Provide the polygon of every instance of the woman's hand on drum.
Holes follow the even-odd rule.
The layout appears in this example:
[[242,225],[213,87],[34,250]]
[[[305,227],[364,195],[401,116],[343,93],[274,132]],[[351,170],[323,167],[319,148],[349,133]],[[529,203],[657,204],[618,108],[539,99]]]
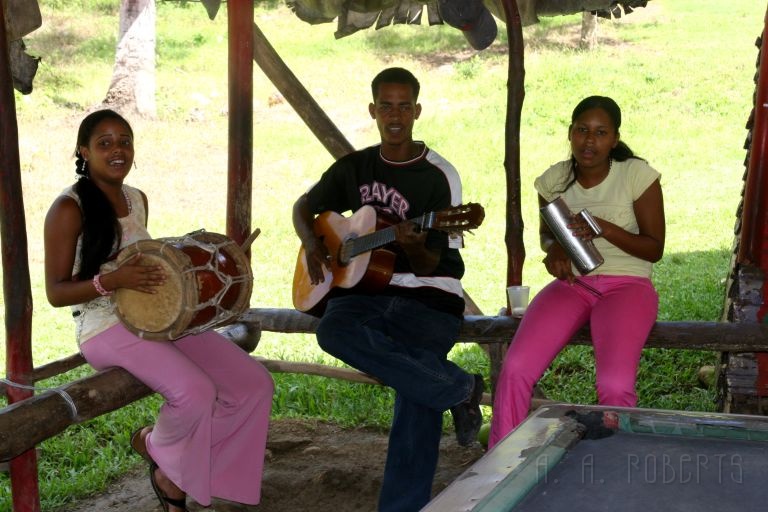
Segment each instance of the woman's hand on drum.
[[158,265],[147,265],[141,263],[141,253],[138,253],[127,260],[116,270],[108,275],[111,282],[115,284],[114,289],[119,288],[126,288],[147,293],[157,293],[157,287],[165,283],[166,276],[162,266]]
[[557,279],[566,280],[570,283],[573,283],[575,277],[572,271],[571,261],[568,255],[559,243],[556,242],[551,245],[547,251],[547,254],[543,261],[548,272]]

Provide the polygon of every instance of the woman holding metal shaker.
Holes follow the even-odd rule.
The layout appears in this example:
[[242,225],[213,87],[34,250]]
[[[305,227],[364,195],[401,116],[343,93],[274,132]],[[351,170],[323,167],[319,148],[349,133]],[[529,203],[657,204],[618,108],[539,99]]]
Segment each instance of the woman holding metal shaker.
[[[568,132],[572,157],[552,166],[535,180],[542,213],[540,235],[546,269],[555,279],[537,294],[527,309],[507,353],[496,388],[489,447],[493,446],[525,419],[528,413],[533,387],[552,361],[581,327],[590,326],[595,355],[597,396],[600,404],[631,407],[636,405],[635,381],[641,352],[658,312],[658,296],[651,282],[652,264],[662,257],[665,238],[665,223],[660,174],[638,156],[620,139],[621,111],[615,101],[608,97],[592,96],[584,99],[574,108]],[[567,204],[565,221],[557,218]]]

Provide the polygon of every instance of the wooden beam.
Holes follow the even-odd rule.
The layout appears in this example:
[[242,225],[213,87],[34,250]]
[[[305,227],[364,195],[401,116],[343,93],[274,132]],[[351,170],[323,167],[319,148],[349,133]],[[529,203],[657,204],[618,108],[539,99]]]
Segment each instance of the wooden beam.
[[[0,460],[6,460],[17,456],[45,440],[58,434],[71,425],[83,422],[129,404],[150,394],[151,390],[137,380],[125,370],[118,368],[112,368],[78,380],[59,388],[60,392],[48,391],[0,410]],[[77,411],[71,408],[67,400],[60,393],[65,393],[71,400]]]
[[253,33],[254,59],[265,74],[305,123],[315,136],[336,160],[353,151],[354,147],[349,143],[343,135],[280,57],[258,26],[254,22]]
[[[125,406],[151,394],[151,390],[125,370],[118,368],[112,368],[78,380],[0,409],[0,461],[11,459],[28,450],[34,455],[30,449],[44,440],[56,435],[71,425],[83,422]],[[249,353],[256,349],[262,331],[255,324],[236,324],[223,328],[220,332]],[[68,365],[81,365],[86,361],[78,354],[65,359]]]
[[[58,434],[71,425],[81,423],[122,407],[151,394],[151,390],[142,384],[126,371],[118,368],[112,368],[94,374],[59,388],[59,393],[50,391],[0,410],[0,461],[10,459],[45,440]],[[295,362],[257,358],[271,373],[293,373],[319,376],[365,384],[382,385],[379,381],[357,370],[313,363]],[[482,400],[483,405],[491,405],[490,393],[485,393]],[[67,400],[60,393],[66,393]]]
[[[701,322],[657,322],[652,329],[645,347],[716,351],[723,352],[745,352],[768,351],[768,325],[751,323]],[[521,320],[507,316],[466,316],[457,341],[484,344],[510,342]],[[262,331],[294,333],[315,333],[319,319],[291,309],[266,309],[251,309],[242,315],[240,321],[247,323],[258,323]],[[570,344],[583,345],[591,344],[590,329],[586,327],[578,331],[571,340]]]
[[[33,369],[26,376],[26,382],[32,384],[65,373],[87,363],[80,353],[76,353],[71,355]],[[217,331],[235,343],[247,352],[251,353],[256,349],[261,336],[261,331],[258,324],[254,323],[237,323],[217,329]],[[7,385],[0,382],[0,392],[5,392]]]
[[[63,431],[70,425],[80,423],[124,406],[151,393],[149,389],[121,368],[113,368],[76,381],[62,387],[0,409],[0,461],[28,452],[38,443]],[[768,351],[768,325],[709,322],[658,322],[652,330],[646,347],[743,352]],[[268,331],[292,333],[315,333],[319,319],[291,309],[251,309],[241,317],[243,325],[235,324],[227,329],[241,334]],[[459,341],[498,345],[509,340],[519,324],[519,319],[507,316],[490,317],[470,316],[466,318],[460,333]],[[316,375],[360,383],[379,384],[376,380],[358,371],[346,368],[309,363],[259,359],[270,372],[283,372]],[[582,329],[570,342],[577,344],[590,344],[588,329]],[[241,346],[254,347],[253,338],[237,336],[232,339]],[[76,415],[65,397],[70,398],[76,409]],[[490,404],[491,400],[488,393],[483,403]]]
[[[734,352],[768,351],[768,326],[749,323],[701,322],[657,322],[650,334],[646,348],[664,348]],[[247,310],[237,323],[219,330],[248,352],[253,352],[257,346],[261,331],[315,334],[319,319],[291,309],[273,308],[261,308]],[[485,345],[490,349],[497,345],[510,341],[519,323],[518,319],[505,316],[490,317],[477,315],[466,316],[457,341]],[[83,357],[78,353],[34,369],[28,375],[27,381],[33,383],[55,376],[85,364]],[[578,332],[571,341],[572,344],[583,345],[591,344],[589,329],[585,328]],[[0,391],[6,386],[0,382]]]
[[[522,24],[517,0],[502,0],[508,43],[507,103],[506,107],[504,167],[506,182],[506,226],[504,238],[507,256],[506,286],[521,285],[526,252],[523,238],[524,224],[522,213],[520,155],[520,135],[522,110],[525,93],[524,42],[522,32]],[[496,344],[489,347],[490,368],[489,373],[491,393],[494,393],[506,352],[506,345]],[[511,307],[507,296],[507,313],[511,315]]]

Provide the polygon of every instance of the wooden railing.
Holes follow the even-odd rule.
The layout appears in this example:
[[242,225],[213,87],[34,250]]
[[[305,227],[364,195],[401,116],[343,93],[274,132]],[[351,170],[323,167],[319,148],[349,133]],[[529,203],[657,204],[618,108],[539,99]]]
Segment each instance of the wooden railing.
[[[151,394],[151,390],[124,370],[115,368],[101,371],[9,406],[0,410],[0,461],[15,457],[45,440],[58,434],[71,425],[83,422],[122,407]],[[707,322],[657,322],[649,335],[646,348],[661,348],[741,352],[768,351],[768,325]],[[315,333],[319,319],[290,309],[251,309],[241,316],[240,322],[221,331],[250,353],[255,349],[262,331],[286,333]],[[503,316],[466,316],[457,342],[479,343],[489,349],[492,376],[498,374],[503,348],[513,335],[519,323],[519,319]],[[270,371],[316,375],[363,383],[378,383],[375,379],[354,370],[317,364],[260,359]],[[35,382],[71,370],[86,363],[81,356],[75,355],[35,369],[29,377],[29,382]],[[589,330],[585,327],[571,339],[571,344],[590,344]],[[487,396],[484,403],[491,403]]]

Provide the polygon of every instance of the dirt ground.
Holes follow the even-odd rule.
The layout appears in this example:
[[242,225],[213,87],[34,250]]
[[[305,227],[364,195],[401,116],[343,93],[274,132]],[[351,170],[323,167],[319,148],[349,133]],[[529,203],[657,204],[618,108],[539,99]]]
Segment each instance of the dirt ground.
[[[343,429],[333,424],[300,420],[276,420],[270,425],[263,483],[262,502],[259,506],[246,509],[215,500],[210,508],[204,509],[195,503],[189,503],[190,511],[231,512],[238,510],[251,510],[261,512],[360,512],[375,511],[387,448],[387,432],[370,429]],[[145,467],[141,466],[109,487],[104,494],[80,501],[70,508],[66,512],[157,512],[162,510],[152,491]],[[460,447],[452,434],[445,434],[441,442],[441,453],[433,487],[433,496],[445,487],[485,453],[478,443],[471,447]]]

